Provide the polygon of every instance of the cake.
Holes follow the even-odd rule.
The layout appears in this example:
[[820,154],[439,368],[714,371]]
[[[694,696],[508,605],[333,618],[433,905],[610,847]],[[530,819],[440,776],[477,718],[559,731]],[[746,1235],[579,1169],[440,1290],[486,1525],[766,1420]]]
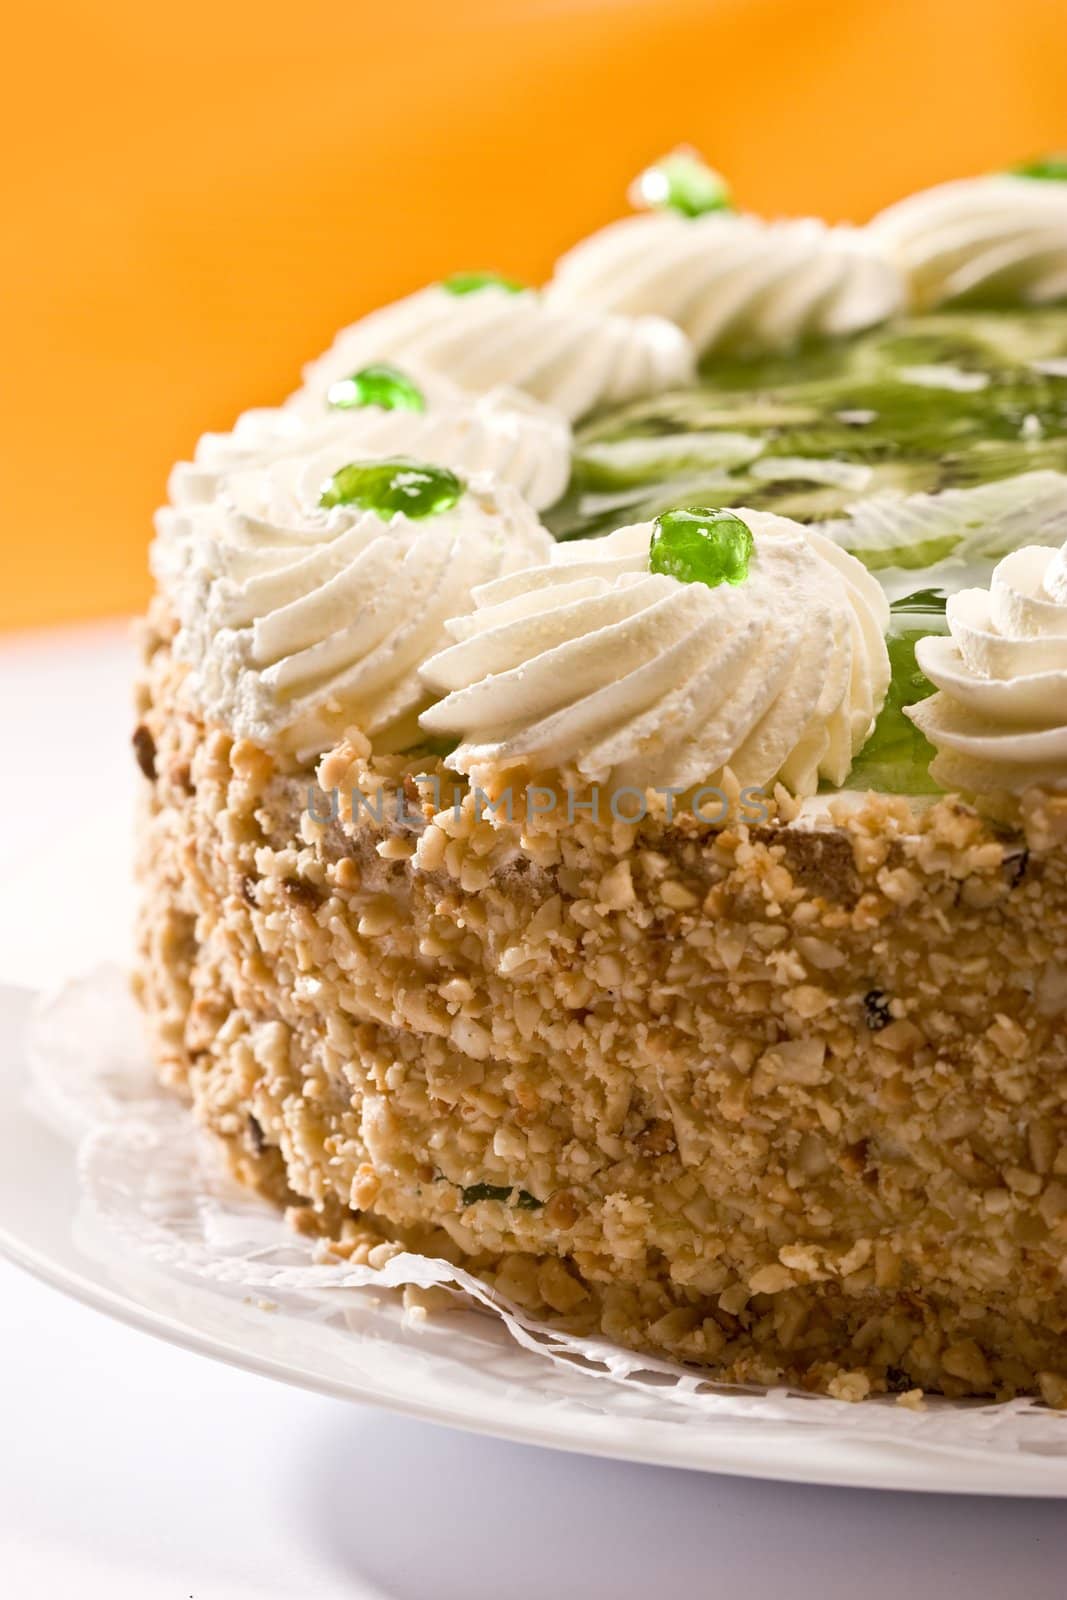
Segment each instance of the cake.
[[158,1069],[225,1149],[233,1170],[337,1256],[377,1264],[405,1248],[463,1264],[529,1316],[689,1365],[720,1381],[795,1386],[832,1395],[1067,1396],[1067,312],[1067,169],[1057,157],[906,198],[862,228],[764,219],[735,210],[722,179],[684,150],[641,175],[634,213],[570,250],[542,290],[466,271],[347,328],[280,408],[249,413],[175,469],[157,528],[135,743],[142,783],[138,988]]

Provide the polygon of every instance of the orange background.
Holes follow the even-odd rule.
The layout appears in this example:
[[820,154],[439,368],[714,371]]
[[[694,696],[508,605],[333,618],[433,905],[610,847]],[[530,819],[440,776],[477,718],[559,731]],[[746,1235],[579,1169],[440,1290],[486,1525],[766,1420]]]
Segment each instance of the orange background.
[[536,281],[574,238],[621,211],[627,181],[644,162],[683,139],[697,144],[731,179],[742,202],[758,209],[858,219],[915,186],[1067,144],[1067,7],[1062,0],[572,0],[302,0],[188,0],[164,8],[138,0],[59,0],[26,8],[8,25],[0,113],[4,152],[0,307],[4,388],[0,627],[132,610],[143,603],[149,519],[172,459],[190,451],[200,430],[227,426],[240,408],[280,399],[339,324],[450,269],[486,266]]

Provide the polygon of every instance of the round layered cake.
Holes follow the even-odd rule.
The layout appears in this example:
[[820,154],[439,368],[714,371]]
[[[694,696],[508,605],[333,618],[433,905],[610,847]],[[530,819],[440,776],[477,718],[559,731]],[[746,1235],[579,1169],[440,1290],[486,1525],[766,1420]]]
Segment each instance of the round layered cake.
[[874,1393],[1067,1397],[1067,309],[1067,166],[1057,158],[911,196],[860,229],[750,216],[691,152],[676,152],[637,180],[634,213],[571,249],[543,289],[465,271],[345,329],[281,408],[248,413],[175,470],[158,524],[135,749],[143,775],[139,989],[159,1069],[228,1152],[233,1169],[338,1255],[376,1264],[405,1249],[463,1264],[529,1316],[693,1365],[724,1381],[793,1384],[853,1400]]

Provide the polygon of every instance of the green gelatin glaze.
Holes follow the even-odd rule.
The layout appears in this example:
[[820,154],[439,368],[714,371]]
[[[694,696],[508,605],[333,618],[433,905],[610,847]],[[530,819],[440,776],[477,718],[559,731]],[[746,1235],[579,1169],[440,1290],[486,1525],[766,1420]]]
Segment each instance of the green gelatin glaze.
[[478,271],[454,273],[441,281],[440,287],[450,294],[459,297],[475,293],[487,288],[497,288],[513,294],[525,292],[528,286],[514,279],[492,272]]
[[343,505],[373,512],[384,519],[399,512],[411,519],[421,519],[448,511],[458,503],[466,488],[464,481],[446,468],[405,458],[346,463],[324,483],[319,500],[320,507],[327,509]]
[[867,741],[853,765],[845,787],[856,789],[873,788],[883,792],[917,795],[941,792],[928,771],[936,752],[904,711],[935,693],[934,685],[924,676],[916,661],[916,645],[924,636],[947,633],[946,596],[939,588],[924,588],[892,603],[892,620],[886,642],[892,676],[883,708]]
[[846,788],[915,795],[939,793],[939,787],[929,775],[929,767],[937,752],[905,714],[905,707],[915,705],[936,692],[916,663],[916,645],[931,629],[905,628],[888,636],[887,643],[891,672],[891,680],[884,705],[870,736],[854,763],[846,782]]
[[1012,175],[1047,181],[1067,182],[1067,150],[1052,153],[1020,163],[1009,169]]
[[375,407],[385,410],[403,410],[422,413],[426,408],[425,398],[421,390],[400,370],[386,364],[371,364],[330,386],[326,400],[331,408],[342,410]]
[[715,212],[733,209],[729,188],[722,176],[709,166],[694,152],[683,149],[671,153],[645,170],[637,179],[631,192],[635,204],[649,209],[670,210],[689,218],[695,218]]
[[683,582],[701,582],[711,588],[725,582],[737,586],[746,580],[754,545],[753,536],[746,523],[729,511],[699,507],[670,510],[656,518],[649,553],[649,571],[671,576]]

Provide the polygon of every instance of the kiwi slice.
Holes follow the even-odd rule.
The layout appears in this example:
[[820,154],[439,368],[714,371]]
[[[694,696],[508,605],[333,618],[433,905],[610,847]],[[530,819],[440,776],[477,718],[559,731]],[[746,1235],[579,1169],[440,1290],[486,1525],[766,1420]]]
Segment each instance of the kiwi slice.
[[902,711],[933,690],[915,666],[915,642],[926,633],[944,630],[944,596],[966,585],[986,583],[998,558],[1025,543],[1061,544],[1067,536],[1067,310],[951,311],[903,320],[855,337],[760,359],[707,362],[698,385],[597,413],[577,431],[571,487],[546,520],[561,541],[587,537],[685,505],[748,505],[819,525],[877,574],[894,606],[888,644],[894,676],[885,707],[848,780],[850,786],[916,794],[936,790],[927,772],[933,752]]
[[[548,518],[559,539],[583,538],[612,525],[601,496],[628,489],[627,517],[640,521],[691,498],[695,488],[727,481],[733,500],[810,522],[840,516],[861,498],[881,492],[922,493],[977,486],[1041,468],[1067,472],[1067,377],[1054,369],[1067,355],[1067,312],[1053,310],[1016,313],[950,312],[902,321],[855,338],[760,360],[721,362],[708,366],[698,387],[664,394],[595,415],[578,430],[571,488]],[[868,469],[862,489],[853,477],[829,483],[819,467],[829,461]],[[776,458],[789,463],[789,472],[767,471]]]

